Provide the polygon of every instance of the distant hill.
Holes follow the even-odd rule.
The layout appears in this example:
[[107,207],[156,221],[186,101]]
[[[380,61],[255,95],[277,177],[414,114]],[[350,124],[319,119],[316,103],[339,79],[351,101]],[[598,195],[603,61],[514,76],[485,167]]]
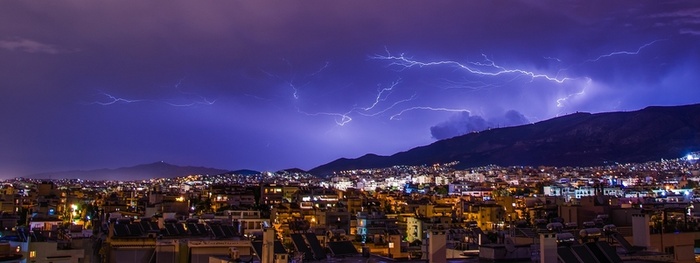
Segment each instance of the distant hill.
[[253,170],[245,169],[240,169],[242,170],[238,170],[225,172],[225,174],[242,175],[253,175],[262,174],[260,173],[262,172]]
[[419,165],[459,161],[461,167],[472,167],[493,164],[507,166],[514,165],[591,166],[602,165],[615,162],[643,162],[665,158],[679,158],[692,151],[700,151],[700,104],[665,107],[656,106],[630,112],[617,112],[593,114],[587,113],[577,113],[559,117],[529,125],[495,129],[464,135],[440,141],[389,156],[381,156],[370,154],[354,159],[341,158],[308,171],[316,175],[326,175],[336,171],[363,168],[375,168],[399,165]]
[[294,174],[295,173],[300,174],[304,174],[308,172],[298,168],[288,168],[290,169],[286,169],[278,171],[277,173],[290,173]]
[[138,165],[130,167],[125,167],[113,169],[81,170],[74,171],[52,172],[29,175],[28,178],[45,179],[75,179],[98,180],[139,180],[155,178],[171,178],[180,176],[184,176],[196,174],[221,174],[226,172],[226,170],[205,167],[183,166],[174,165],[163,162],[154,162],[156,163]]

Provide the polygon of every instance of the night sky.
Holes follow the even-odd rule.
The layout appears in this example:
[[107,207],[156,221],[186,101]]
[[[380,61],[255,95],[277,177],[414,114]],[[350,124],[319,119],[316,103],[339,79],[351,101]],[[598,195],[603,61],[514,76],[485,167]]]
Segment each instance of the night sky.
[[635,110],[652,105],[676,105],[700,103],[700,1],[374,1],[119,1],[1,1],[0,6],[0,177],[8,178],[37,172],[120,167],[158,161],[230,169],[275,170],[294,167],[309,169],[341,157],[356,157],[369,153],[387,155],[472,131],[530,123],[578,111],[595,112]]

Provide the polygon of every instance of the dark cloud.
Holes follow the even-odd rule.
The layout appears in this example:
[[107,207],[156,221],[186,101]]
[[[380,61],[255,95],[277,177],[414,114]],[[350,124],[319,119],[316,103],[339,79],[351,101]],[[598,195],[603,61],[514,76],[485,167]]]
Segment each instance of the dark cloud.
[[430,130],[432,137],[438,140],[446,139],[462,135],[473,132],[478,132],[493,128],[506,127],[521,125],[529,123],[528,119],[522,114],[514,110],[509,110],[503,115],[486,121],[482,116],[472,115],[468,112],[461,112],[452,116],[446,121],[431,127]]
[[476,132],[488,129],[490,124],[480,116],[473,116],[468,112],[462,112],[456,114],[446,121],[438,124],[430,128],[431,133],[433,138],[440,140],[450,138],[472,132]]
[[505,113],[503,122],[499,122],[499,125],[506,126],[514,126],[526,124],[530,122],[523,114],[515,110],[510,110]]

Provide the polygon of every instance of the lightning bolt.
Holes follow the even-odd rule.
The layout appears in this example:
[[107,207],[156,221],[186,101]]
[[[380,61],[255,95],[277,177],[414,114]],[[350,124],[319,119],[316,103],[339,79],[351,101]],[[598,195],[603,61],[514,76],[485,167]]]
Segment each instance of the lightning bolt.
[[297,108],[297,112],[301,113],[308,116],[330,116],[335,117],[334,119],[335,123],[339,126],[343,126],[352,121],[353,119],[348,115],[353,112],[351,111],[344,113],[325,112],[321,112],[311,113],[305,112]]
[[201,95],[198,94],[193,92],[188,92],[180,90],[180,87],[182,83],[185,78],[184,77],[178,81],[174,86],[177,91],[181,94],[190,97],[195,97],[198,99],[195,99],[188,103],[178,103],[171,101],[173,100],[166,101],[162,101],[162,102],[171,106],[180,107],[188,107],[198,105],[212,105],[217,101],[215,100],[210,100]]
[[[620,55],[637,55],[642,52],[642,50],[656,43],[665,40],[663,39],[657,39],[639,46],[636,50],[632,51],[616,51],[606,54],[600,55],[594,59],[590,59],[586,60],[580,64],[591,62],[597,62],[602,59]],[[581,90],[581,91],[576,93],[570,94],[564,97],[562,97],[556,100],[556,104],[559,109],[565,106],[564,103],[568,100],[574,97],[584,95],[586,89],[590,84],[592,80],[589,78],[585,78],[587,79],[586,84]],[[565,68],[564,71],[569,69]]]
[[446,108],[439,107],[417,106],[419,107],[411,107],[403,110],[396,114],[393,115],[388,119],[393,120],[398,120],[400,116],[404,113],[409,111],[422,110],[436,111],[451,112],[467,112],[471,114],[471,111],[467,109]]
[[375,106],[381,102],[386,100],[388,96],[388,95],[382,99],[382,95],[386,92],[391,93],[395,87],[399,84],[400,80],[401,79],[398,80],[393,82],[388,88],[384,88],[380,90],[379,91],[375,98],[374,102],[371,106],[364,108],[361,110],[368,111],[372,110]]
[[217,101],[215,100],[209,100],[202,96],[198,95],[199,99],[189,103],[183,103],[185,104],[180,103],[176,103],[168,101],[162,101],[162,102],[171,106],[180,107],[188,107],[198,105],[212,105]]
[[[335,123],[339,126],[343,126],[352,121],[353,120],[350,116],[356,109],[354,108],[349,111],[345,112],[307,112],[301,109],[297,106],[295,106],[297,112],[303,114],[307,116],[329,116],[334,117]],[[261,69],[261,71],[269,76],[279,80],[283,82],[292,89],[292,98],[295,100],[300,100],[299,89],[295,83],[296,74],[292,76],[288,81],[279,76],[270,72]],[[307,75],[305,79],[310,82],[303,86],[309,85],[314,77],[320,74],[324,71],[330,66],[330,62],[325,62],[319,69],[312,73]],[[292,66],[290,62],[284,59],[291,71]],[[253,96],[252,94],[247,96]]]
[[[539,79],[556,84],[570,83],[576,86],[578,91],[555,99],[554,104],[558,108],[563,108],[577,97],[585,95],[592,81],[589,77],[568,77],[561,69],[555,74],[550,74],[546,72],[536,71],[521,67],[511,67],[500,64],[495,60],[485,54],[481,54],[482,59],[478,61],[436,60],[422,60],[407,56],[403,53],[395,54],[385,48],[386,54],[372,55],[369,59],[388,61],[388,66],[402,71],[413,68],[444,67],[452,68],[469,76],[486,77],[476,80],[470,80],[465,77],[464,81],[442,80],[446,83],[439,84],[443,90],[452,89],[464,89],[473,91],[501,87],[503,83],[515,81],[520,78],[526,77],[532,81]],[[403,81],[400,79],[393,82],[388,86],[378,86],[376,93],[368,103],[360,107],[355,106],[345,111],[339,111],[307,112],[297,107],[298,112],[308,116],[331,116],[337,125],[344,126],[353,121],[357,116],[372,117],[386,114],[390,120],[400,120],[403,115],[413,111],[472,112],[467,108],[456,108],[435,106],[407,105],[407,103],[417,99],[417,94],[398,100],[393,95]],[[627,51],[617,51],[601,55],[595,58],[586,60],[579,63],[595,62],[609,57],[623,55],[637,55],[645,49],[661,40],[655,40],[640,46],[637,50]],[[292,96],[295,100],[299,100],[298,88],[293,80],[284,82],[293,90]],[[304,76],[316,76],[322,73],[331,64],[327,62],[316,71]],[[560,64],[562,60],[556,57],[541,57]],[[578,81],[585,78],[585,84]]]
[[266,98],[250,94],[245,93],[245,94],[242,95],[253,98],[258,100],[265,101],[270,101],[271,99]]
[[86,104],[91,105],[99,105],[106,106],[111,105],[117,103],[131,103],[142,102],[146,100],[134,100],[126,99],[114,96],[104,92],[99,93],[105,96],[110,100],[108,101],[96,101],[88,103]]
[[[513,69],[504,67],[497,64],[492,60],[488,58],[485,54],[482,54],[486,62],[467,62],[466,64],[451,60],[433,61],[420,61],[407,57],[403,53],[397,56],[393,55],[387,50],[387,55],[379,55],[371,56],[370,59],[385,60],[391,61],[390,66],[397,66],[402,70],[414,67],[447,66],[455,67],[476,75],[487,76],[498,76],[512,74],[528,76],[532,79],[540,78],[558,83],[562,83],[570,79],[568,78],[560,78],[521,69],[515,68]],[[468,64],[472,65],[477,67],[468,66]]]
[[[330,112],[326,111],[316,112],[310,112],[302,109],[298,106],[295,106],[297,112],[309,116],[329,116],[333,117],[335,123],[339,126],[344,126],[353,121],[353,115],[358,115],[368,117],[374,117],[385,113],[401,104],[416,99],[416,94],[415,94],[408,98],[399,100],[394,102],[390,105],[385,107],[382,106],[389,98],[392,93],[402,81],[399,79],[390,84],[388,87],[379,87],[376,94],[371,101],[368,106],[364,107],[353,106],[351,109],[340,112]],[[292,97],[296,100],[301,100],[297,92],[298,90],[292,81],[286,81],[274,74],[263,70],[264,73],[283,82],[292,88],[293,92]],[[307,75],[309,76],[313,76],[318,74],[326,68],[331,63],[327,63],[317,71],[312,74]]]
[[553,60],[559,62],[560,62],[562,61],[558,58],[554,57],[543,57],[543,59],[548,60]]
[[366,116],[372,117],[378,115],[383,114],[388,111],[392,109],[396,106],[400,104],[414,100],[416,98],[416,94],[414,94],[409,98],[405,99],[394,102],[393,104],[383,110],[371,114],[360,112],[357,113],[364,116]]
[[[295,84],[295,80],[297,76],[296,74],[292,75],[288,81],[277,75],[261,69],[262,72],[269,76],[277,79],[285,83],[291,88],[292,92],[292,98],[297,101],[300,97],[299,92],[299,87]],[[325,62],[324,65],[314,72],[309,74],[305,77],[302,76],[302,80],[306,80],[308,81],[325,70],[330,66],[330,62]],[[292,64],[288,60],[284,59],[283,60],[288,66],[291,72],[292,68]],[[301,86],[304,87],[310,84],[308,83]]]
[[323,71],[328,68],[330,64],[329,62],[325,62],[325,64],[319,69],[313,73],[308,75],[310,76],[308,77],[312,77],[315,76],[319,74]]
[[589,59],[583,62],[596,62],[600,60],[601,59],[619,55],[636,55],[640,53],[643,49],[652,45],[657,42],[662,41],[664,40],[662,39],[658,39],[645,44],[641,46],[635,51],[617,51],[602,55],[601,55],[594,59]]
[[295,76],[291,76],[293,77],[289,80],[285,80],[279,76],[271,73],[264,70],[261,70],[261,71],[269,76],[277,79],[283,82],[287,85],[292,89],[292,97],[296,100],[298,100],[299,99],[298,90],[294,83],[294,80]]
[[585,88],[580,91],[581,92],[570,94],[564,97],[562,97],[556,100],[557,105],[556,106],[560,108],[564,106],[564,102],[572,98],[572,97],[581,95],[585,94]]
[[181,99],[128,99],[115,96],[105,92],[100,92],[101,95],[108,99],[105,101],[95,101],[84,104],[91,105],[96,105],[107,106],[112,105],[118,103],[139,103],[143,102],[160,103],[175,107],[189,107],[199,105],[211,105],[215,104],[216,100],[210,100],[203,96],[193,92],[186,92],[179,89],[184,79],[183,78],[176,82],[174,86],[177,91],[182,95],[185,96]]
[[600,55],[593,59],[588,59],[584,61],[577,64],[570,65],[564,68],[558,69],[557,76],[567,71],[573,67],[578,66],[588,63],[597,62],[602,59],[620,55],[637,55],[644,49],[658,42],[666,40],[664,39],[659,39],[646,43],[640,46],[634,51],[616,51],[606,54]]
[[[572,80],[572,78],[556,76],[535,72],[520,68],[511,68],[500,65],[486,55],[481,53],[483,61],[472,61],[460,62],[453,60],[423,61],[408,57],[404,54],[394,55],[385,48],[387,55],[379,55],[371,56],[370,59],[385,60],[390,61],[389,66],[398,66],[400,71],[414,67],[429,67],[446,66],[453,67],[466,72],[471,75],[489,77],[513,77],[504,81],[509,82],[524,76],[529,77],[532,82],[535,79],[542,79],[559,84]],[[405,112],[420,110],[454,112],[470,112],[468,109],[420,106],[402,109],[399,113],[390,116],[390,120],[398,120]],[[467,82],[464,84],[452,82],[450,87],[443,89],[452,89],[456,88],[463,89],[468,89],[474,91],[498,86],[498,85],[479,81],[477,82]],[[545,58],[560,61],[558,58],[551,58]],[[563,101],[558,101],[559,105]]]
[[443,84],[442,90],[459,89],[474,91],[483,90],[492,88],[501,87],[500,85],[492,84],[481,81],[472,81],[468,80],[462,81],[456,81],[445,79],[440,80]]
[[294,99],[299,99],[298,92],[298,90],[291,81],[290,83],[289,81],[288,85],[292,88],[293,92],[292,96],[293,96]]
[[388,95],[383,94],[389,94],[400,84],[400,79],[391,83],[389,87],[380,89],[374,99],[373,103],[368,107],[355,107],[345,112],[321,112],[311,113],[303,111],[297,108],[297,111],[308,116],[333,116],[336,124],[343,127],[354,119],[350,116],[353,114],[369,117],[373,117],[384,113],[403,103],[416,99],[416,94],[406,99],[399,100],[379,111],[372,113],[367,113],[378,107],[378,105],[387,100]]
[[101,94],[108,98],[108,101],[96,101],[85,104],[92,105],[98,105],[107,106],[112,105],[118,103],[128,103],[151,102],[157,102],[166,104],[171,106],[180,107],[186,107],[198,105],[213,105],[217,100],[209,100],[203,97],[204,96],[199,96],[199,99],[189,103],[178,103],[170,101],[164,100],[137,99],[127,99],[119,97],[106,93],[102,92]]
[[184,77],[179,80],[178,81],[174,86],[175,86],[175,89],[179,89],[179,87],[182,83],[182,80],[183,82],[185,78]]
[[587,78],[586,85],[583,86],[583,87],[580,92],[569,94],[568,95],[557,99],[556,102],[558,108],[560,108],[564,107],[564,103],[568,100],[574,97],[584,95],[587,87],[591,84],[592,80],[589,78]]

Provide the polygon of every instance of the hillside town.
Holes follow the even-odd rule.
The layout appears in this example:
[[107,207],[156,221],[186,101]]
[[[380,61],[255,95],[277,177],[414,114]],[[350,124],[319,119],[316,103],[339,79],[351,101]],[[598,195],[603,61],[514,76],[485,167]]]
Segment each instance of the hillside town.
[[700,164],[696,153],[681,158],[637,164],[614,164],[598,167],[507,167],[489,166],[458,170],[458,163],[340,171],[326,177],[318,177],[299,171],[268,172],[257,174],[196,175],[135,181],[45,180],[19,178],[3,181],[0,190],[0,262],[122,262],[126,259],[133,262],[293,262],[319,261],[350,262],[408,260],[422,262],[518,261],[523,262],[582,262],[591,257],[600,262],[696,262],[695,256],[700,246],[700,208],[694,208],[700,197]]

